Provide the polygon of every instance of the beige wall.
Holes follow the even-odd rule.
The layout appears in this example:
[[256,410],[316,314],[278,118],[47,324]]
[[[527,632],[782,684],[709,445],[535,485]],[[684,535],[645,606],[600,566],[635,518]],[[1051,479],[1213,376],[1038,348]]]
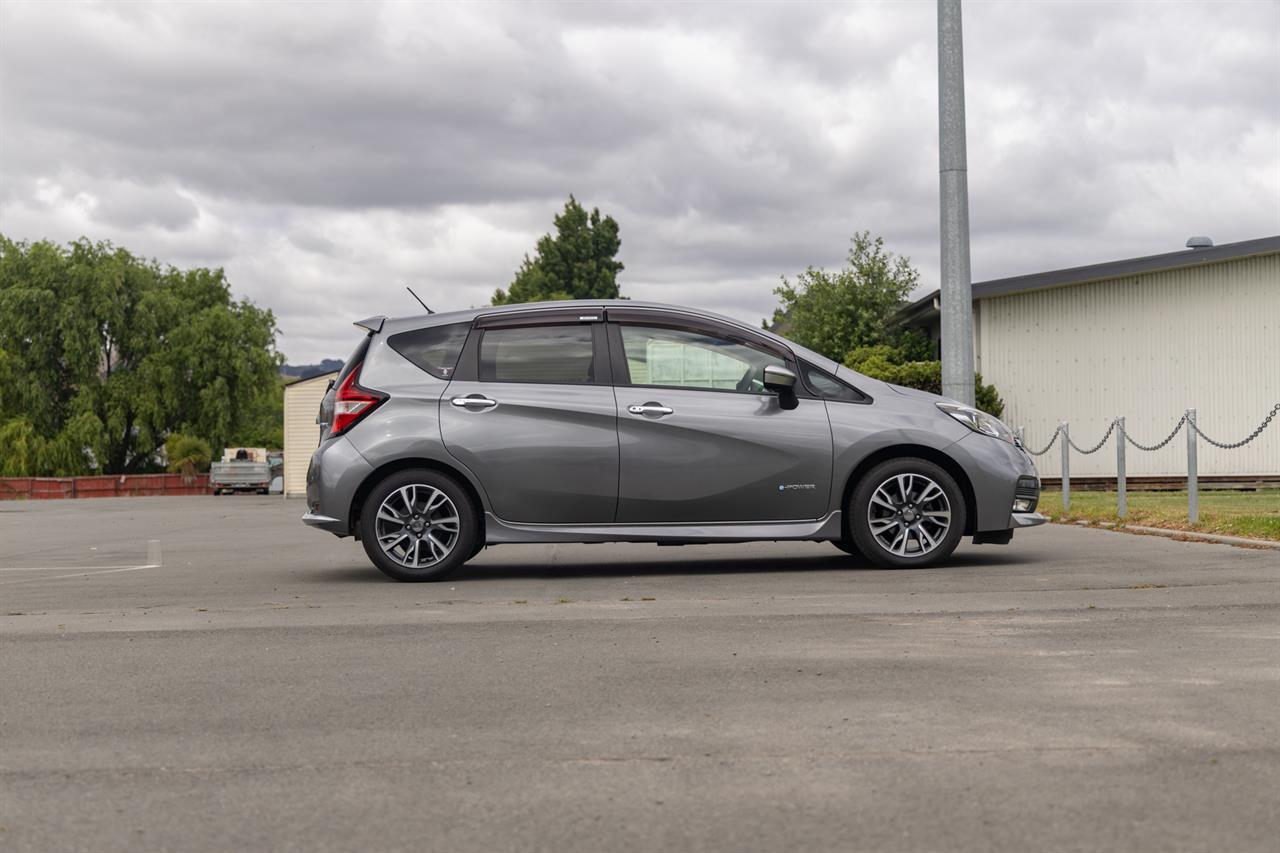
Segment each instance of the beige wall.
[[[982,300],[978,351],[984,380],[994,383],[1006,401],[1005,419],[1012,427],[1025,426],[1028,446],[1042,449],[1059,420],[1069,420],[1074,443],[1087,449],[1099,440],[1112,416],[1125,415],[1130,435],[1146,445],[1164,438],[1186,408],[1197,408],[1200,427],[1217,441],[1236,442],[1251,432],[1280,399],[1280,254]],[[1279,417],[1259,438],[1241,450],[1223,451],[1198,442],[1200,474],[1280,474],[1280,421]],[[1184,474],[1186,470],[1186,439],[1182,433],[1165,449],[1151,454],[1128,447],[1127,466],[1130,475]],[[1087,457],[1071,452],[1072,475],[1114,475],[1116,446],[1111,440],[1101,452]],[[1060,476],[1058,446],[1036,461],[1043,476]]]
[[327,390],[329,380],[335,377],[337,373],[329,373],[286,386],[284,393],[284,462],[283,485],[285,496],[304,496],[306,489],[306,474],[311,455],[319,444],[319,429],[316,420],[320,404]]

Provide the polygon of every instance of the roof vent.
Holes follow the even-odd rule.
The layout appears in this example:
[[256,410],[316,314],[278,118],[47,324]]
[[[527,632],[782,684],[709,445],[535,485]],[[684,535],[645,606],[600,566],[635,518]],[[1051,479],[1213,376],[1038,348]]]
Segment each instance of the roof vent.
[[1214,244],[1211,238],[1207,236],[1191,236],[1186,243],[1186,247],[1192,249],[1201,249],[1212,248]]

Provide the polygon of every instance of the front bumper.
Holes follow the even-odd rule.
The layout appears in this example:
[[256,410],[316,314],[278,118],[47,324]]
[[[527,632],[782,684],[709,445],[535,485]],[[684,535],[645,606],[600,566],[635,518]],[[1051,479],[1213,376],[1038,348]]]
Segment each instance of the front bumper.
[[1028,512],[1024,513],[1014,512],[1011,517],[1015,529],[1036,526],[1046,523],[1048,521],[1047,517],[1036,512]]
[[[1034,512],[1035,504],[1025,505],[1025,511],[1014,507],[1015,500],[1020,498],[1039,500],[1039,480],[1032,460],[1022,449],[1012,444],[983,435],[972,433],[948,447],[946,452],[963,468],[970,481],[976,503],[976,517],[970,521],[969,529],[976,534],[994,534],[1040,523],[1033,520],[1025,524],[1022,518],[1041,518]],[[1001,536],[983,537],[996,542]]]

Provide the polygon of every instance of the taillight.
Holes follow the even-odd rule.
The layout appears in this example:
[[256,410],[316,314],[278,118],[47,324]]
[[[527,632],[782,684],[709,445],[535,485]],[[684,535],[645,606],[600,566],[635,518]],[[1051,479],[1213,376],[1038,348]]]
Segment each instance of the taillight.
[[333,418],[331,428],[331,436],[337,436],[350,429],[356,423],[371,412],[387,399],[387,395],[379,391],[364,388],[358,384],[356,380],[362,365],[357,365],[347,376],[335,391]]

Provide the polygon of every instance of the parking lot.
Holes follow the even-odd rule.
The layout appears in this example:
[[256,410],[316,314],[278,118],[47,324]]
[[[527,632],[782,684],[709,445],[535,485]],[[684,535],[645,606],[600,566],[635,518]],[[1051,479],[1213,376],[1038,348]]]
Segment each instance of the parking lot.
[[1280,825],[1280,552],[1188,543],[1057,525],[1021,532],[1009,547],[963,545],[949,567],[917,571],[871,570],[826,544],[509,546],[489,549],[450,581],[429,585],[393,584],[369,566],[359,544],[303,527],[301,502],[262,497],[118,499],[0,503],[0,848],[8,850],[292,849],[571,850],[1273,850]]

